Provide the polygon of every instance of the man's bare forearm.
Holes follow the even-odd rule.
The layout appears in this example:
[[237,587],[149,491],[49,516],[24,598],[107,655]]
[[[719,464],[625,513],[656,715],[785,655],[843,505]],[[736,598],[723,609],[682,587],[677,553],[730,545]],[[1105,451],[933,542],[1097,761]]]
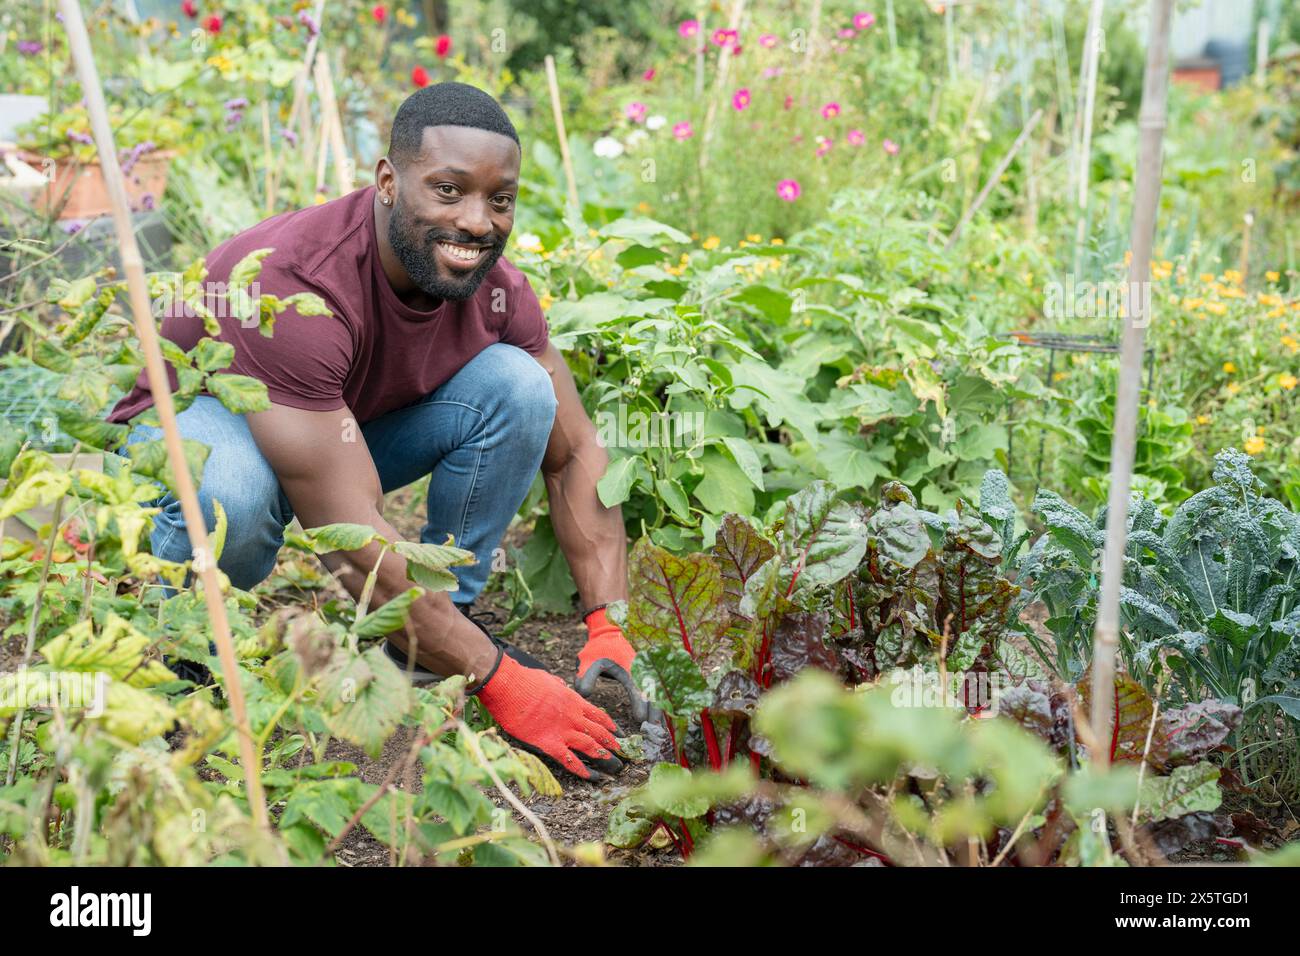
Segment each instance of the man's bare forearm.
[[627,541],[620,507],[606,508],[600,500],[596,490],[596,483],[603,476],[608,465],[608,453],[595,441],[593,428],[591,440],[580,445],[562,467],[552,473],[544,473],[552,523],[559,545],[568,562],[577,588],[582,608],[627,598]]
[[[427,593],[412,603],[407,625],[418,641],[417,661],[423,666],[442,675],[471,674],[478,678],[485,677],[495,660],[496,650],[479,629],[456,610],[447,592]],[[321,558],[356,601],[360,599],[369,572],[379,558],[383,545],[376,541],[359,550],[351,552],[334,552]],[[372,611],[415,585],[406,576],[406,559],[391,551],[384,552],[368,607]],[[373,528],[391,542],[403,537],[373,508],[367,516],[356,520]],[[406,649],[407,641],[402,631],[391,635],[402,649]]]

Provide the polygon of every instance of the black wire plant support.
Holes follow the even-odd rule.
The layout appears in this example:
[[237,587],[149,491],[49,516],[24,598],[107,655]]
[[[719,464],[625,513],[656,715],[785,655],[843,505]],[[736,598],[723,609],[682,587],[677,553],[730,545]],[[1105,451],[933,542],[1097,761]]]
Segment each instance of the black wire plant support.
[[[1058,352],[1069,352],[1119,355],[1120,347],[1118,340],[1103,335],[1074,334],[1046,331],[1019,330],[1001,334],[1005,338],[1011,338],[1023,347],[1042,349],[1048,351],[1048,360],[1044,380],[1048,387],[1052,386]],[[1036,485],[1041,487],[1046,432],[1040,429],[1035,471]],[[1146,392],[1150,395],[1154,382],[1154,348],[1147,345],[1144,356],[1147,368]],[[1013,438],[1014,423],[1008,422],[1007,470],[1010,475],[1012,466]]]

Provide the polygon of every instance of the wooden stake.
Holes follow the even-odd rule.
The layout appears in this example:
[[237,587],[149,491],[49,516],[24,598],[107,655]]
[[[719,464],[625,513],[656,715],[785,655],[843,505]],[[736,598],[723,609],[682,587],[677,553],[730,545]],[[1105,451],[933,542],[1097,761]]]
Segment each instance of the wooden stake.
[[1238,270],[1241,275],[1241,283],[1244,288],[1249,272],[1249,261],[1251,242],[1251,238],[1254,220],[1253,210],[1246,212],[1243,218],[1243,236],[1238,265]]
[[261,105],[261,120],[264,150],[263,154],[264,176],[265,209],[268,216],[273,212],[273,204],[274,186],[272,145],[270,125],[269,108],[267,100],[263,99]]
[[569,201],[572,207],[580,213],[581,209],[575,174],[567,140],[554,57],[548,54],[545,58],[545,66],[554,120],[559,141],[562,161],[565,174]]
[[325,51],[319,51],[314,66],[314,76],[323,114],[329,121],[323,125],[322,136],[328,139],[333,157],[336,185],[340,195],[346,195],[355,188],[343,133],[341,115],[338,108],[332,76]]
[[254,749],[227,616],[203,516],[183,450],[171,390],[152,315],[143,263],[132,226],[124,177],[117,157],[108,111],[78,0],[58,0],[75,67],[86,101],[101,170],[110,199],[120,255],[126,277],[135,328],[145,359],[146,373],[164,435],[164,442],[194,557],[194,569],[199,575],[221,666],[224,690],[237,731],[249,806],[256,826],[266,829],[268,822],[260,775],[260,758]]
[[1099,45],[1101,16],[1104,0],[1092,0],[1084,46],[1079,95],[1083,102],[1082,107],[1076,115],[1076,121],[1080,124],[1078,132],[1079,152],[1077,162],[1077,223],[1073,267],[1077,279],[1080,275],[1083,244],[1086,236],[1091,143],[1099,58]]
[[967,209],[945,243],[945,251],[951,249],[956,242],[962,231],[986,200],[988,196],[1043,116],[1043,111],[1040,107],[1032,115],[1013,144],[990,175],[972,204]]
[[[1168,76],[1168,48],[1173,0],[1150,0],[1150,27],[1142,101],[1139,116],[1139,144],[1130,239],[1131,256],[1124,298],[1125,311],[1111,453],[1110,482],[1105,543],[1093,651],[1090,725],[1095,742],[1109,741],[1114,698],[1115,659],[1120,621],[1120,602],[1130,489],[1135,452],[1138,410],[1143,368],[1145,330],[1150,318],[1151,297],[1139,290],[1150,288],[1150,265],[1161,182],[1163,135],[1166,123]],[[1104,745],[1090,747],[1092,759],[1101,770],[1109,765],[1109,753]]]

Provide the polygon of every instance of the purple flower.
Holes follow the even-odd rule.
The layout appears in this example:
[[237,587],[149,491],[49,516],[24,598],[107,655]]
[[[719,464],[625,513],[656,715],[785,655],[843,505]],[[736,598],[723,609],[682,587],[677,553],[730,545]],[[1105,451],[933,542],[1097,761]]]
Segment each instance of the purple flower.
[[223,104],[223,108],[229,111],[244,110],[248,105],[248,100],[243,97],[240,97],[228,100]]
[[156,201],[154,195],[147,192],[142,195],[140,205],[143,210],[150,211],[154,209],[156,205]]
[[75,142],[88,145],[93,145],[93,138],[88,134],[80,132],[74,130],[70,130],[67,135],[69,139]]
[[70,235],[74,235],[83,229],[86,224],[85,220],[71,219],[61,221],[60,227],[65,234]]
[[320,31],[319,23],[305,10],[301,10],[298,15],[298,20],[307,30],[310,37],[314,37],[318,35]]
[[125,152],[124,156],[119,156],[122,166],[122,171],[124,175],[129,174],[133,168],[143,155],[156,149],[156,144],[151,141],[142,141],[134,146],[129,152]]
[[37,41],[25,40],[17,42],[16,47],[20,55],[29,56],[34,56],[40,53],[44,48],[43,42]]
[[280,132],[281,135],[291,146],[296,147],[298,144],[298,137],[295,132],[287,128],[282,128]]

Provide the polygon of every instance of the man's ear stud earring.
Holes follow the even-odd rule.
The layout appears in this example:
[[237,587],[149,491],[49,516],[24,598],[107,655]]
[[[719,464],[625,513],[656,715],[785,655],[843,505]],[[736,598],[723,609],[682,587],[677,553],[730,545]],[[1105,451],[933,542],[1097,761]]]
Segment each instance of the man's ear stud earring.
[[388,205],[391,203],[391,199],[388,197],[382,197],[381,201],[383,204]]

